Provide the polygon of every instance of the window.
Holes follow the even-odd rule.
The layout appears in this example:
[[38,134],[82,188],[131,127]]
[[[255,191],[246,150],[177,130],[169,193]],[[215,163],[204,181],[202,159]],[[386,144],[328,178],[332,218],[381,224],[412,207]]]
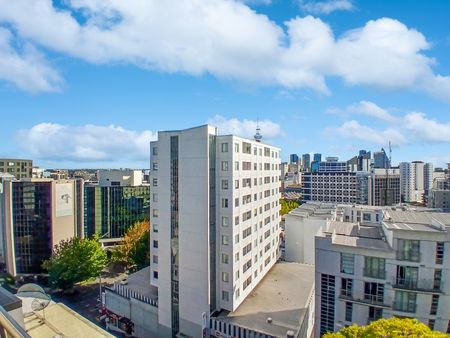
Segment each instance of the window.
[[237,270],[235,273],[235,280],[238,280],[240,277],[240,270]]
[[239,205],[239,198],[235,198],[235,207],[238,207]]
[[444,248],[445,250],[444,242],[437,242],[436,245],[436,264],[443,264],[444,254]]
[[239,260],[239,252],[236,252],[235,255],[235,262],[238,262]]
[[385,258],[371,257],[366,256],[365,258],[364,275],[364,276],[374,278],[384,279],[385,277]]
[[242,146],[243,150],[242,148],[243,153],[250,154],[251,154],[251,144],[246,142],[244,142],[243,141]]
[[371,282],[365,282],[364,285],[364,299],[367,300],[372,303],[383,303],[384,299],[384,285],[379,283]]
[[371,215],[368,213],[363,213],[363,221],[370,221],[371,219]]
[[228,143],[221,143],[221,152],[226,153],[224,152],[228,152]]
[[243,289],[245,290],[247,286],[251,284],[252,280],[252,276],[248,277],[244,282],[243,285]]
[[156,171],[158,170],[158,163],[154,162],[153,165],[153,170]]
[[352,322],[352,316],[353,308],[353,304],[349,302],[346,302],[345,305],[345,321],[350,322]]
[[239,180],[235,180],[235,189],[238,189],[239,187]]
[[382,308],[374,307],[369,307],[369,314],[368,319],[370,322],[373,321],[377,320],[381,318],[382,318],[383,314],[383,310]]
[[156,187],[158,186],[158,179],[157,178],[153,178],[153,186]]
[[229,256],[226,254],[222,253],[221,258],[222,263],[227,264],[229,263]]
[[394,310],[398,311],[414,313],[416,309],[416,293],[412,292],[400,291],[396,291],[395,294],[394,307],[393,305]]
[[222,198],[222,208],[228,208],[228,199],[226,198]]
[[432,330],[434,330],[435,323],[435,319],[429,319],[428,324],[429,328]]
[[342,278],[341,283],[341,295],[345,297],[352,297],[353,281],[352,279],[344,278]]
[[153,255],[153,259],[152,260],[154,264],[157,264],[158,262],[158,256],[157,255]]
[[239,243],[239,234],[236,234],[235,237],[235,244]]
[[252,265],[252,259],[250,258],[243,266],[243,273],[245,273]]
[[226,235],[222,235],[222,244],[224,245],[228,245],[229,243],[229,237]]
[[229,282],[229,274],[226,272],[222,272],[222,281],[225,282]]
[[153,217],[157,218],[159,214],[159,210],[157,209],[153,209]]
[[222,226],[228,226],[229,224],[228,217],[224,216],[222,216]]
[[239,161],[235,161],[234,170],[239,171]]
[[154,279],[158,279],[158,271],[153,271],[153,277]]
[[157,224],[153,224],[152,227],[154,233],[158,233],[158,225]]
[[439,295],[434,294],[433,296],[432,294],[432,300],[430,310],[430,315],[436,315],[437,313],[439,301]]
[[154,202],[158,202],[158,195],[155,193],[154,192],[152,196],[154,197],[152,197],[153,201]]
[[252,244],[250,243],[246,245],[243,249],[243,256],[244,256],[251,251],[252,247]]
[[251,170],[251,162],[244,162],[246,161],[242,162],[242,170]]
[[240,144],[236,143],[234,145],[235,152],[239,152],[239,145]]
[[435,269],[434,276],[434,281],[433,286],[434,290],[440,290],[441,286],[442,274],[442,270],[440,269]]
[[418,268],[416,267],[402,266],[397,266],[396,285],[401,287],[412,288],[417,288],[418,278]]
[[228,171],[228,161],[222,161],[221,163],[221,167],[222,171]]
[[229,295],[228,291],[222,291],[222,300],[227,301],[229,301]]
[[228,180],[222,180],[221,182],[221,186],[223,190],[228,190]]
[[419,240],[412,240],[398,239],[397,244],[398,245],[397,250],[397,259],[400,260],[404,260],[408,261],[419,262],[420,260],[420,244]]
[[153,147],[152,150],[152,155],[156,155],[154,156],[158,155],[158,147]]
[[237,225],[239,224],[239,216],[237,216],[236,215],[234,224]]
[[158,241],[154,240],[153,241],[153,248],[158,248]]
[[242,237],[244,239],[249,236],[252,232],[252,230],[251,226],[243,230]]

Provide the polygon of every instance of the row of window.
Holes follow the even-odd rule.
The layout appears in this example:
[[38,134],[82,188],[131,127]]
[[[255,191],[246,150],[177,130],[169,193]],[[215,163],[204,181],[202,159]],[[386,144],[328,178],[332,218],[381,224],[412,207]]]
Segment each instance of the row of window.
[[[265,157],[279,158],[279,152],[277,151],[271,151],[270,148],[266,147],[262,148],[253,147],[253,153],[255,155],[263,156],[263,152]],[[252,154],[252,147],[251,143],[246,142],[242,142],[242,153],[248,154]],[[229,152],[229,143],[225,142],[224,142],[222,143],[221,144],[221,153],[225,153]],[[234,152],[239,153],[240,151],[240,143],[234,143]]]

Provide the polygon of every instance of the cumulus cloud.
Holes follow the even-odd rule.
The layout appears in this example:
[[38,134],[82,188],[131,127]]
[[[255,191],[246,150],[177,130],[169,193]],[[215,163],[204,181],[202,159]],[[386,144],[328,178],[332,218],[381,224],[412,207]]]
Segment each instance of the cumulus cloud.
[[398,145],[405,144],[428,143],[443,143],[450,142],[450,122],[441,122],[434,119],[430,118],[425,114],[420,112],[408,112],[398,116],[391,115],[388,111],[369,101],[363,101],[347,107],[346,111],[351,111],[364,114],[373,118],[379,119],[385,122],[386,127],[381,129],[370,127],[355,120],[346,121],[341,126],[329,127],[326,130],[326,134],[330,135],[337,134],[343,137],[362,140],[381,145],[387,144],[389,140],[393,143]]
[[301,9],[306,12],[314,14],[329,14],[335,11],[350,11],[354,9],[352,1],[348,0],[338,0],[316,1],[308,1],[300,0],[299,4]]
[[62,80],[58,73],[50,67],[43,57],[33,46],[28,43],[24,44],[18,48],[12,47],[13,35],[8,29],[0,27],[0,79],[5,80],[12,83],[22,90],[33,92],[43,91],[47,92],[58,91],[62,84]]
[[82,126],[63,125],[54,123],[41,123],[35,125],[29,129],[20,130],[16,135],[16,139],[20,147],[37,159],[56,161],[80,161],[85,162],[114,161],[121,157],[122,160],[143,161],[149,158],[149,142],[156,139],[156,134],[148,130],[140,131],[128,130],[121,127],[112,125],[104,126],[90,124]]
[[[330,76],[342,78],[348,85],[361,85],[392,89],[405,89],[420,90],[448,101],[450,96],[450,77],[433,72],[434,59],[423,54],[430,46],[425,37],[419,32],[394,19],[384,18],[369,21],[363,26],[336,37],[328,24],[312,16],[291,18],[281,26],[272,21],[265,15],[258,13],[242,1],[210,0],[128,0],[64,0],[64,8],[56,8],[51,0],[18,0],[12,1],[0,0],[0,22],[14,28],[19,37],[37,46],[96,64],[115,63],[127,63],[146,69],[167,72],[179,72],[196,76],[210,74],[220,78],[269,85],[279,85],[289,89],[306,88],[326,94],[331,93],[325,80]],[[323,4],[345,7],[346,0],[318,2]]]
[[[247,138],[253,138],[256,132],[257,124],[257,120],[250,120],[246,119],[240,120],[236,118],[228,119],[220,115],[216,115],[208,120],[207,123],[218,127],[218,132],[222,135],[231,134]],[[259,120],[259,125],[263,139],[272,139],[276,137],[281,136],[282,133],[280,125],[272,121],[268,120]]]

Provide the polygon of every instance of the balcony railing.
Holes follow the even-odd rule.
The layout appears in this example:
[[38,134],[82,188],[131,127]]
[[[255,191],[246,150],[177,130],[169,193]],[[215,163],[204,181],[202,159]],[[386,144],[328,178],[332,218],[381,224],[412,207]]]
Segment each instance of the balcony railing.
[[0,337],[4,337],[25,338],[32,338],[15,320],[4,308],[0,306]]
[[411,303],[397,302],[394,301],[393,306],[393,310],[403,312],[411,313],[415,313],[416,311],[416,304]]
[[422,279],[418,280],[417,279],[394,277],[393,282],[393,287],[399,289],[427,292],[436,293],[440,293],[441,291],[440,283],[437,283],[433,280]]
[[396,258],[397,260],[415,262],[420,262],[421,260],[421,256],[420,252],[412,252],[406,253],[401,251],[397,251],[396,254]]
[[385,279],[386,273],[384,270],[378,271],[370,269],[365,268],[364,267],[363,272],[364,277],[366,277],[378,279]]
[[384,295],[378,295],[368,294],[364,294],[364,300],[368,302],[370,304],[379,305],[383,305],[383,303]]
[[346,297],[352,297],[352,290],[350,290],[342,289],[341,292],[341,296]]
[[382,302],[384,301],[384,297],[375,295],[368,294],[364,294],[362,299],[351,295],[347,295],[342,292],[341,293],[339,297],[340,299],[357,303],[371,305],[384,308],[390,308],[391,306]]

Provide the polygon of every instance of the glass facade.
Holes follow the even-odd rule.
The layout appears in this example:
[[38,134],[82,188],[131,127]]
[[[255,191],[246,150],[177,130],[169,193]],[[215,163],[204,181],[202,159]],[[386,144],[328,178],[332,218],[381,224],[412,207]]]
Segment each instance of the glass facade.
[[112,186],[108,187],[90,186],[84,187],[84,230],[85,236],[89,236],[97,234],[105,238],[116,238],[123,237],[128,228],[138,221],[149,220],[150,190],[150,186]]
[[12,191],[13,201],[13,222],[14,244],[16,268],[16,273],[33,274],[43,273],[42,262],[50,257],[52,252],[52,240],[51,229],[52,225],[51,204],[51,195],[52,187],[51,182],[14,182]]

